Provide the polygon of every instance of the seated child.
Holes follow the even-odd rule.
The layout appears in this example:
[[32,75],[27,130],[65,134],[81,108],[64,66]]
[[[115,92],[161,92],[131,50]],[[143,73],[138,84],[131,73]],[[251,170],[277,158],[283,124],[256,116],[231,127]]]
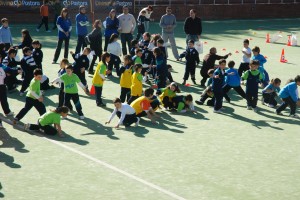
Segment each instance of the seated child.
[[186,110],[189,110],[193,112],[195,112],[195,109],[193,103],[193,98],[191,94],[189,94],[185,96],[180,95],[182,96],[177,96],[172,99],[173,105],[173,106],[177,112],[184,113],[188,111]]
[[131,41],[131,45],[132,49],[131,47],[130,52],[131,57],[135,56],[135,53],[136,49],[140,48],[139,47],[138,42],[139,41],[134,39]]
[[179,85],[174,82],[173,81],[170,85],[165,88],[161,88],[157,90],[157,95],[158,93],[159,97],[161,103],[166,109],[171,108],[169,109],[173,108],[173,104],[172,99],[177,96],[175,94],[180,92],[180,90],[178,86]]
[[212,85],[212,78],[214,73],[214,69],[210,69],[208,72],[209,80],[207,82],[207,87],[203,92],[200,97],[201,97],[199,101],[197,100],[194,102],[199,105],[203,105],[204,104],[206,99],[209,98],[213,98],[210,100],[208,100],[207,105],[210,106],[214,106],[215,99],[214,98],[214,94],[212,90],[211,83]]
[[277,102],[275,98],[276,97],[278,92],[280,91],[280,87],[281,81],[279,78],[276,78],[271,80],[271,84],[270,82],[262,91],[262,101],[263,105],[266,105],[272,108],[274,108],[277,104]]

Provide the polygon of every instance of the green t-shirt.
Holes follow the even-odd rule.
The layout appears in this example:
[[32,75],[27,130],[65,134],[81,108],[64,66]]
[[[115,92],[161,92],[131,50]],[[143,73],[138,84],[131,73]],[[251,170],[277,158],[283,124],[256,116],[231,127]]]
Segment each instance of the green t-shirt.
[[77,83],[81,82],[79,78],[76,74],[72,74],[70,77],[68,74],[63,74],[60,78],[64,83],[64,91],[65,93],[74,94],[78,93],[78,90]]
[[35,92],[36,94],[40,96],[40,81],[33,78],[30,83],[29,88],[29,89],[26,96],[31,98],[36,99],[35,97],[31,95],[31,92]]
[[61,119],[61,115],[58,113],[50,111],[51,112],[48,112],[43,115],[39,118],[39,123],[43,126],[55,124],[60,124]]
[[136,56],[135,61],[134,59],[134,64],[143,64],[142,61],[141,57]]

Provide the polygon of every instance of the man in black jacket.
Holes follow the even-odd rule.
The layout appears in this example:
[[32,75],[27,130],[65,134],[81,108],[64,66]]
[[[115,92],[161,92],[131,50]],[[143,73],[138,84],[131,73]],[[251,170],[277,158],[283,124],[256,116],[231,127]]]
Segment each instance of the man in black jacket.
[[190,17],[186,18],[184,25],[184,30],[186,34],[186,43],[188,46],[188,41],[191,40],[195,41],[195,42],[199,40],[202,33],[202,23],[200,18],[198,17],[196,17],[196,11],[195,9],[191,9],[190,12]]

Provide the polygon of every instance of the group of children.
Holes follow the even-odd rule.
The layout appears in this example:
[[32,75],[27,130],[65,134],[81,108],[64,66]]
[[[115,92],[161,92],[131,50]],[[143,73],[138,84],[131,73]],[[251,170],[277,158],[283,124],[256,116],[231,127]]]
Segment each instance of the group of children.
[[[1,56],[5,55],[0,68],[0,99],[5,115],[10,116],[15,115],[10,110],[7,101],[6,85],[10,91],[14,89],[21,83],[20,97],[27,91],[25,106],[14,118],[14,124],[21,120],[32,107],[36,108],[41,116],[36,124],[25,124],[25,130],[36,130],[40,129],[47,134],[63,136],[60,124],[60,118],[66,118],[69,110],[73,110],[71,99],[81,120],[85,119],[78,93],[78,84],[88,95],[89,91],[85,71],[89,69],[89,73],[93,74],[92,87],[95,91],[96,105],[100,107],[106,106],[102,100],[102,93],[106,78],[110,78],[114,67],[120,79],[120,97],[113,100],[115,108],[106,124],[110,123],[116,114],[120,119],[116,127],[122,125],[129,126],[134,123],[137,127],[141,117],[147,116],[155,123],[155,119],[160,117],[154,112],[160,108],[175,110],[179,112],[194,111],[193,98],[191,94],[185,96],[179,95],[180,91],[178,84],[174,82],[171,73],[172,67],[167,64],[167,52],[162,39],[158,34],[151,36],[148,32],[144,32],[140,41],[132,40],[132,48],[129,55],[123,55],[123,63],[121,67],[121,50],[117,34],[112,34],[106,51],[101,55],[101,59],[93,73],[90,66],[88,56],[92,50],[86,46],[81,53],[77,54],[70,52],[74,60],[73,65],[66,59],[61,60],[57,78],[50,83],[59,83],[58,105],[55,111],[47,112],[43,101],[43,88],[48,89],[53,87],[49,86],[49,79],[43,75],[42,67],[43,53],[39,41],[32,41],[28,31],[22,31],[23,40],[21,45],[8,49],[3,45]],[[249,48],[249,40],[244,40],[243,56],[242,61],[238,70],[234,69],[234,61],[228,61],[228,68],[226,71],[226,60],[231,54],[223,56],[217,55],[216,48],[211,48],[209,53],[204,58],[200,73],[203,78],[199,86],[205,86],[206,80],[209,78],[206,88],[202,94],[200,100],[194,101],[199,105],[203,105],[207,98],[212,98],[206,104],[214,107],[214,113],[222,113],[224,97],[229,103],[231,99],[227,94],[232,87],[242,98],[247,100],[247,109],[257,112],[258,91],[260,85],[262,88],[263,104],[273,108],[278,104],[276,100],[277,93],[283,101],[276,111],[279,116],[287,106],[291,107],[290,117],[299,118],[296,114],[296,107],[299,100],[297,88],[300,84],[300,76],[298,76],[284,87],[280,89],[281,82],[279,78],[275,78],[269,81],[269,76],[263,65],[267,61],[260,53],[259,47]],[[200,64],[199,54],[194,46],[194,41],[190,40],[186,49],[179,57],[186,59],[184,76],[182,85],[184,86],[190,75],[194,84],[196,84],[195,74],[196,66]],[[18,48],[22,48],[24,55],[20,62],[15,60]],[[147,83],[149,88],[143,90],[143,83]],[[246,92],[242,89],[241,84],[246,84]],[[219,65],[215,66],[215,60],[219,60]],[[18,74],[22,75],[22,79],[17,78]],[[157,87],[156,96],[153,87]],[[50,125],[54,123],[54,128]]]

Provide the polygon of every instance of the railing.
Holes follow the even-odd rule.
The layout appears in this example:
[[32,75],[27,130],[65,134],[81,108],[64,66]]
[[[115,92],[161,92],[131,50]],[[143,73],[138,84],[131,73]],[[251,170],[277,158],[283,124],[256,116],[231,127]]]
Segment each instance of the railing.
[[188,5],[203,5],[203,4],[207,5],[209,4],[213,5],[240,4],[276,4],[280,3],[285,4],[295,4],[300,3],[300,0],[151,0],[136,0],[135,3],[137,6],[146,5],[155,5],[153,6],[162,5],[170,5],[168,6],[175,5],[183,5],[181,4]]

